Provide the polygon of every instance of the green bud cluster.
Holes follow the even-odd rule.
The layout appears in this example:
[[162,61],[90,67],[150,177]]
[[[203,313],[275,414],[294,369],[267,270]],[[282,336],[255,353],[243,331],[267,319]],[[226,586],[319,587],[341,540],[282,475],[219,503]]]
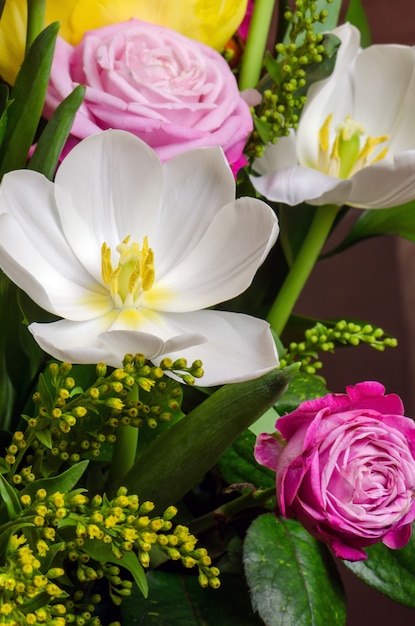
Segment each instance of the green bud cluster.
[[[325,48],[323,44],[323,35],[315,33],[315,24],[324,23],[328,15],[328,10],[317,11],[317,3],[311,0],[296,0],[294,11],[287,10],[284,16],[288,26],[288,42],[276,44],[277,59],[268,55],[265,60],[267,74],[261,82],[259,88],[263,96],[262,101],[257,110],[252,109],[255,128],[248,142],[245,152],[250,159],[263,156],[265,146],[269,143],[276,143],[280,137],[288,135],[290,130],[297,128],[300,114],[306,100],[304,89],[306,85],[306,68],[312,64],[321,63],[325,57]],[[333,0],[325,0],[330,4]]]
[[[140,502],[136,494],[129,494],[124,487],[119,488],[114,498],[97,495],[89,499],[81,488],[66,494],[58,491],[49,494],[44,487],[34,488],[19,495],[18,515],[0,527],[0,554],[3,565],[0,569],[0,624],[49,624],[53,626],[64,626],[68,624],[82,624],[90,626],[100,626],[101,622],[94,612],[101,598],[93,591],[96,581],[107,581],[109,597],[117,607],[131,594],[133,584],[123,565],[126,554],[135,555],[136,568],[149,566],[151,549],[156,545],[169,559],[180,561],[185,568],[198,568],[198,578],[201,586],[220,587],[218,568],[213,566],[206,549],[196,547],[197,540],[184,525],[173,526],[172,520],[178,511],[170,505],[160,517],[150,515],[156,506],[150,501]],[[22,528],[30,528],[30,532],[22,532]],[[83,592],[88,587],[88,596]]]
[[[33,396],[35,412],[32,417],[26,415],[27,428],[24,432],[16,433],[0,464],[6,471],[8,480],[23,487],[42,475],[56,474],[62,466],[73,465],[85,458],[108,460],[108,451],[115,442],[119,425],[155,428],[159,422],[170,421],[174,413],[181,409],[182,391],[178,379],[190,385],[203,375],[202,363],[198,359],[189,366],[185,359],[164,359],[159,366],[152,365],[140,354],[126,354],[121,368],[112,369],[101,363],[96,366],[96,379],[90,387],[83,389],[72,375],[72,366],[67,363],[51,363],[47,371],[40,376],[37,390]],[[106,456],[101,456],[104,449]]]
[[357,346],[363,343],[379,351],[383,351],[387,347],[397,347],[397,339],[385,335],[383,330],[370,324],[341,320],[336,322],[331,326],[325,325],[319,322],[313,327],[305,331],[304,340],[298,343],[294,342],[290,343],[279,363],[281,368],[296,362],[300,362],[302,371],[313,375],[322,367],[322,363],[318,358],[319,352],[329,352],[333,353],[337,345],[344,345]]

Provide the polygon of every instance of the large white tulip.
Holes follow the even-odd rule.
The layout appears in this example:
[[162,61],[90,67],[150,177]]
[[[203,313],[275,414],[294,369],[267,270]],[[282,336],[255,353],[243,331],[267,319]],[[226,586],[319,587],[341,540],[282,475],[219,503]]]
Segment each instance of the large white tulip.
[[266,148],[265,156],[254,162],[254,170],[261,176],[252,178],[255,188],[268,199],[293,205],[306,202],[312,205],[335,204],[366,208],[387,208],[415,199],[415,51],[413,47],[398,45],[373,45],[363,50],[359,47],[360,39],[359,31],[348,23],[332,31],[342,40],[335,67],[330,77],[313,85],[309,90],[307,101],[302,113],[297,131]]
[[278,235],[278,223],[274,213],[264,202],[251,198],[235,199],[235,181],[220,148],[207,148],[185,153],[162,165],[153,150],[133,135],[123,131],[110,130],[89,137],[72,150],[60,166],[54,184],[34,171],[22,170],[6,174],[0,188],[0,265],[4,272],[40,306],[64,319],[50,323],[32,323],[29,328],[39,345],[53,357],[75,363],[104,363],[119,367],[126,352],[141,353],[157,364],[165,355],[172,358],[202,359],[205,372],[201,385],[212,385],[254,378],[276,367],[278,363],[274,342],[266,322],[246,315],[205,309],[239,294],[247,288]]

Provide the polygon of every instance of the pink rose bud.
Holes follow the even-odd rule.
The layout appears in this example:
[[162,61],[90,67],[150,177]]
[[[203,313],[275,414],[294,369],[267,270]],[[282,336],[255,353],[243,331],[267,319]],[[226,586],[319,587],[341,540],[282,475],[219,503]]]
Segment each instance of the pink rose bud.
[[240,163],[245,142],[253,127],[249,106],[240,95],[235,77],[223,57],[213,49],[167,28],[133,19],[126,22],[111,25],[87,32],[80,43],[75,47],[58,37],[44,111],[45,118],[49,118],[62,100],[80,83],[86,86],[85,99],[76,116],[67,150],[80,140],[99,131],[111,128],[129,131],[143,140],[155,150],[163,162],[183,152],[202,147],[221,146],[230,164]]
[[255,449],[255,457],[259,463],[275,470],[278,505],[283,516],[296,518],[313,535],[331,546],[336,556],[349,560],[362,560],[368,557],[362,549],[381,540],[389,548],[402,548],[411,536],[411,523],[415,518],[415,425],[412,419],[404,416],[402,402],[396,394],[384,395],[384,388],[380,383],[368,381],[346,389],[347,394],[330,394],[318,399],[304,402],[293,412],[278,419],[276,426],[278,432],[273,435],[263,434],[258,436]]

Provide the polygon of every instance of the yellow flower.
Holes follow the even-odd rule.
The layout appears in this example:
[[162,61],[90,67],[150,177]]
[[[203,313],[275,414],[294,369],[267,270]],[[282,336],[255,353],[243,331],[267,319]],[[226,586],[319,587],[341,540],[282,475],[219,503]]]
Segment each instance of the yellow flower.
[[[72,44],[77,44],[81,39],[85,31],[118,22],[125,21],[133,17],[170,28],[221,51],[241,23],[246,10],[247,0],[181,0],[179,4],[176,0],[79,0],[46,0],[46,24],[56,21],[61,21],[60,35]],[[0,75],[12,85],[23,58],[26,20],[26,0],[7,0],[0,24]]]

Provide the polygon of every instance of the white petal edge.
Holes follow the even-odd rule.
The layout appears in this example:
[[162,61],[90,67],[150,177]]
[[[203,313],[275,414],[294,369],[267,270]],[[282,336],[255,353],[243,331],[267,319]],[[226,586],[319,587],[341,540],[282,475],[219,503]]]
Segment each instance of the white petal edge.
[[295,166],[281,169],[260,177],[252,177],[252,183],[257,191],[266,198],[272,201],[285,203],[291,206],[297,205],[303,202],[307,202],[313,205],[322,205],[328,203],[332,203],[340,206],[346,202],[352,186],[351,180],[344,180],[329,176],[315,169],[301,166]]

